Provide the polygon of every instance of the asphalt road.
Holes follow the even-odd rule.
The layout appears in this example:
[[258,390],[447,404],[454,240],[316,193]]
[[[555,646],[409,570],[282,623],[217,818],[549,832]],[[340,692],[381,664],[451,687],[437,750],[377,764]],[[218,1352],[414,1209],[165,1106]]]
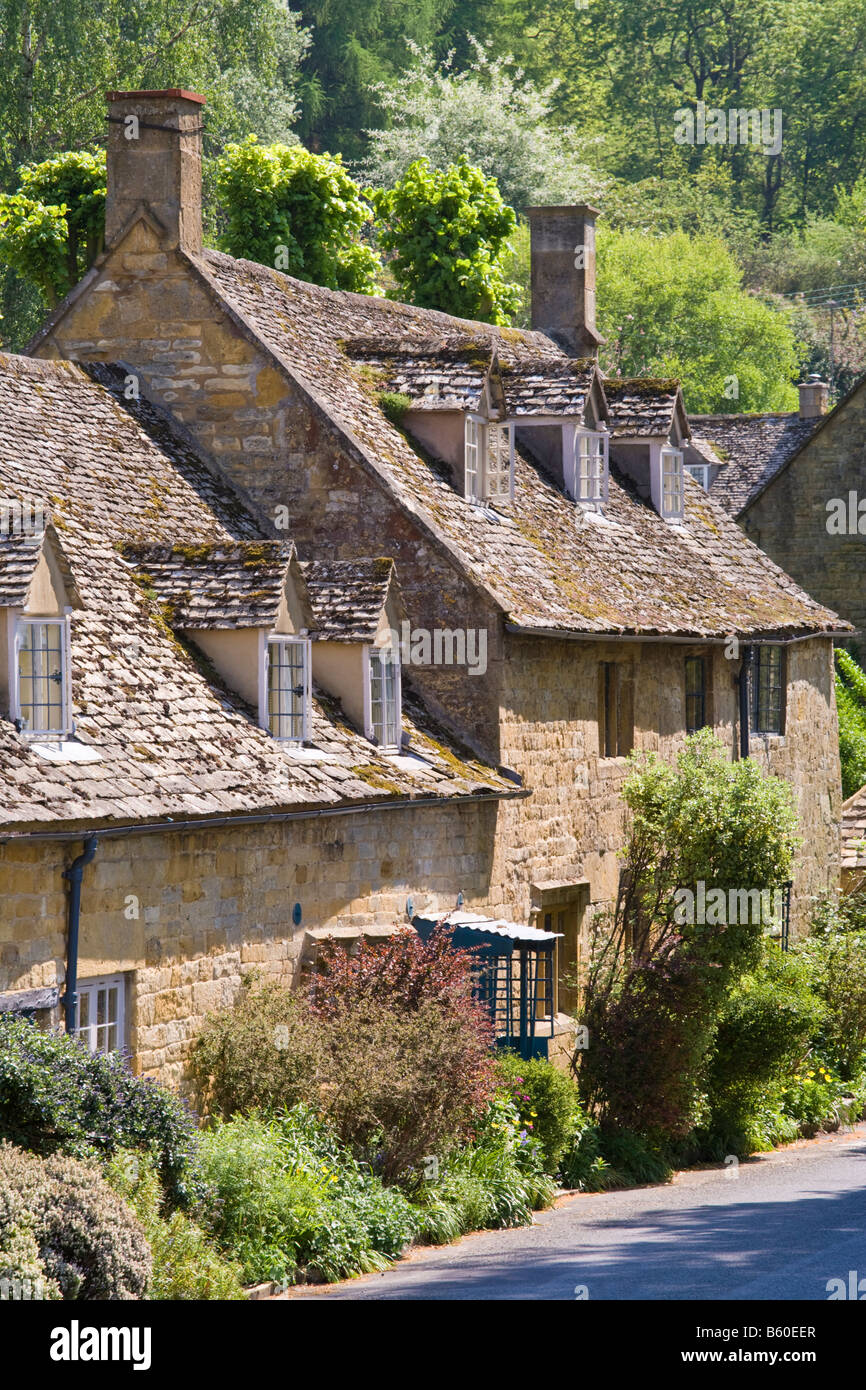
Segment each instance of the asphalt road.
[[590,1300],[828,1300],[827,1282],[855,1270],[864,1281],[861,1294],[866,1299],[866,1124],[853,1131],[804,1143],[741,1163],[733,1179],[722,1169],[683,1172],[668,1186],[563,1199],[556,1209],[538,1215],[532,1227],[469,1236],[448,1247],[415,1251],[389,1271],[313,1292],[297,1290],[289,1297],[342,1300],[574,1300],[580,1287]]

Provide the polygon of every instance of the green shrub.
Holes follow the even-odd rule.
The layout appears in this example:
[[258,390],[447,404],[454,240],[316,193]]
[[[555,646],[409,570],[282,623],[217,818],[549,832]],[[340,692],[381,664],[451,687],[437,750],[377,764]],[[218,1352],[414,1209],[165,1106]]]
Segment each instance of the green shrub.
[[106,1183],[97,1165],[59,1156],[42,1159],[5,1143],[0,1144],[0,1248],[17,1238],[19,1251],[22,1225],[29,1230],[37,1248],[40,1265],[47,1279],[55,1282],[64,1299],[99,1300],[129,1300],[142,1298],[151,1274],[151,1255],[143,1230],[129,1207]]
[[151,1300],[240,1300],[246,1297],[241,1281],[241,1268],[222,1257],[200,1227],[181,1211],[174,1211],[167,1217],[162,1217],[163,1196],[154,1162],[150,1156],[127,1150],[117,1152],[106,1166],[106,1179],[131,1207],[142,1225],[152,1252],[153,1268],[146,1296]]
[[410,1205],[398,1190],[384,1188],[377,1178],[362,1169],[306,1107],[269,1119],[256,1114],[217,1125],[203,1140],[203,1168],[214,1197],[200,1206],[200,1219],[225,1251],[241,1262],[247,1282],[322,1279],[328,1281],[385,1268],[413,1237],[417,1224]]
[[573,1117],[570,1136],[560,1160],[559,1179],[564,1187],[589,1192],[598,1192],[608,1190],[617,1184],[619,1175],[615,1173],[601,1152],[601,1143],[598,1128],[584,1113],[580,1112]]
[[816,1050],[846,1081],[855,1082],[866,1070],[866,930],[845,930],[849,922],[861,922],[862,904],[859,897],[846,902],[844,898],[827,930],[812,935],[798,946],[798,953],[808,969],[814,990],[823,1003],[824,1015],[815,1036]]
[[759,1117],[769,1104],[772,1108],[778,1088],[808,1051],[810,1040],[820,1024],[823,1013],[822,1004],[810,987],[808,970],[795,955],[782,953],[775,944],[767,943],[759,968],[746,976],[732,990],[721,1013],[714,1053],[707,1075],[708,1143],[709,1152],[748,1153],[754,1140]]
[[341,1141],[388,1182],[416,1183],[427,1155],[442,1156],[464,1139],[486,1106],[495,1085],[488,1018],[471,997],[470,956],[452,949],[445,933],[426,944],[409,931],[380,946],[365,946],[352,958],[339,946],[323,952],[314,1001],[274,987],[243,990],[233,1008],[211,1015],[193,1049],[192,1072],[200,1102],[209,1113],[226,1116],[256,1107],[273,1111],[303,1103],[326,1115]]
[[133,1076],[119,1054],[91,1054],[83,1044],[73,1038],[41,1031],[28,1021],[9,1015],[0,1015],[0,1138],[43,1156],[58,1152],[79,1158],[109,1156],[121,1147],[156,1151],[161,1181],[171,1204],[186,1204],[195,1193],[196,1130],[192,1119],[180,1100],[153,1082]]
[[417,1198],[421,1226],[418,1239],[435,1244],[451,1240],[467,1231],[528,1225],[533,1211],[551,1205],[555,1191],[553,1180],[543,1171],[540,1147],[525,1133],[515,1104],[502,1093],[490,1105],[478,1127],[473,1143],[451,1153],[439,1167],[436,1177],[422,1189]]
[[192,1048],[189,1069],[200,1107],[205,1114],[226,1118],[258,1108],[269,1110],[315,1097],[324,1078],[321,1029],[305,998],[271,982],[261,984],[251,975],[247,975],[232,1009],[220,1009],[209,1015]]
[[650,1143],[644,1136],[626,1130],[602,1131],[599,1144],[607,1167],[608,1186],[623,1187],[654,1185],[670,1182],[673,1172],[670,1158],[665,1150]]
[[781,778],[765,775],[755,759],[732,761],[710,730],[691,735],[673,765],[652,754],[636,754],[622,793],[632,816],[618,898],[612,915],[596,918],[593,948],[582,1001],[581,1020],[588,1030],[592,1045],[576,1054],[581,1101],[606,1134],[621,1129],[646,1136],[654,1149],[684,1138],[701,1118],[705,1077],[719,1017],[737,980],[760,962],[764,927],[747,912],[727,922],[693,911],[700,884],[719,890],[767,890],[788,878],[797,842],[791,790]]
[[557,1171],[559,1161],[572,1137],[574,1117],[579,1108],[577,1087],[569,1074],[556,1068],[545,1058],[521,1059],[517,1053],[505,1051],[497,1057],[497,1071],[503,1085],[507,1089],[519,1112],[521,1127],[526,1129],[540,1145],[545,1169],[554,1175]]

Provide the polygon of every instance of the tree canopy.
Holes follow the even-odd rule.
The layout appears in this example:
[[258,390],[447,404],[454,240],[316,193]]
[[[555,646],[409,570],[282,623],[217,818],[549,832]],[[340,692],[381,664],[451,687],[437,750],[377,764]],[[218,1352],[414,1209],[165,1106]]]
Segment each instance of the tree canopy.
[[378,218],[380,241],[385,251],[394,254],[389,266],[402,297],[415,304],[490,323],[507,324],[518,305],[518,286],[506,283],[504,270],[510,248],[507,240],[517,227],[515,213],[503,202],[495,181],[464,159],[445,171],[433,170],[425,158],[414,162],[392,190],[372,192],[372,200]]

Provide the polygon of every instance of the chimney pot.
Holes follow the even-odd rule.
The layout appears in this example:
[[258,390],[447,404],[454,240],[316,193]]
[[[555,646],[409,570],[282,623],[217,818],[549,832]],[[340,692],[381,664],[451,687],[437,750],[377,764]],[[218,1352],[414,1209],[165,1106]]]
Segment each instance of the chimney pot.
[[105,245],[109,246],[142,202],[147,205],[166,231],[166,249],[177,247],[196,254],[202,251],[201,186],[201,137],[203,96],[180,88],[155,91],[113,91],[106,93],[109,109]]
[[829,387],[827,383],[821,380],[820,375],[812,373],[805,382],[799,384],[798,388],[799,396],[799,418],[804,419],[818,418],[827,411]]
[[595,224],[598,210],[586,204],[581,205],[532,207],[527,209],[530,226],[531,254],[531,327],[545,332],[571,357],[596,356],[600,339],[595,326],[596,267]]

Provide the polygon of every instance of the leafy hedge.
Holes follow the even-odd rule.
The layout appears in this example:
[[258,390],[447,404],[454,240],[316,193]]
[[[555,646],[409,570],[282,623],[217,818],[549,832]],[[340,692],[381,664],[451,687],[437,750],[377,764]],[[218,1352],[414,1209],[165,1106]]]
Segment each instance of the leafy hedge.
[[866,783],[866,674],[850,654],[842,648],[835,652],[836,676],[836,688],[843,797],[848,798]]
[[60,1153],[79,1158],[108,1157],[121,1147],[155,1151],[160,1176],[169,1205],[187,1205],[196,1194],[195,1160],[196,1130],[192,1117],[179,1099],[154,1082],[133,1076],[120,1054],[91,1054],[82,1043],[66,1036],[43,1032],[27,1020],[0,1014],[0,1138],[42,1156]]

